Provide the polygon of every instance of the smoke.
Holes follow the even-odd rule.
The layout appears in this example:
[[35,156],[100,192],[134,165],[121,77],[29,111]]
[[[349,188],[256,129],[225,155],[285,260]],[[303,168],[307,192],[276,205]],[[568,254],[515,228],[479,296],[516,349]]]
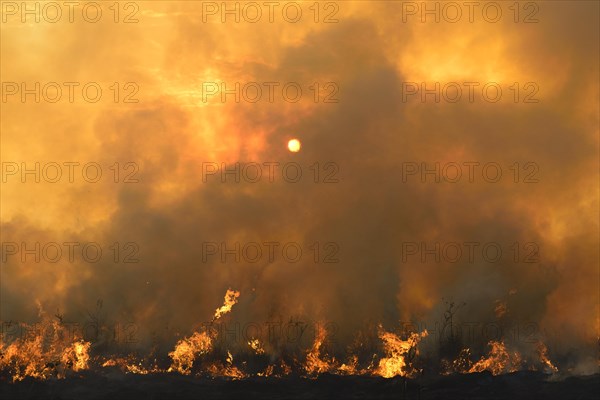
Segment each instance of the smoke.
[[[45,28],[45,36],[15,35],[20,28],[7,26],[2,41],[9,51],[25,46],[27,51],[2,62],[5,81],[59,81],[137,82],[139,103],[4,104],[2,161],[100,162],[105,178],[97,183],[20,183],[17,178],[2,184],[2,239],[3,243],[96,242],[102,244],[103,258],[91,264],[78,255],[75,262],[23,262],[17,254],[2,261],[2,320],[36,321],[38,300],[47,310],[59,309],[68,321],[84,321],[101,298],[106,319],[136,324],[137,347],[148,348],[158,339],[168,351],[179,336],[189,334],[202,322],[209,322],[228,287],[242,292],[229,318],[241,324],[296,320],[331,323],[340,350],[350,345],[358,331],[376,323],[395,330],[403,321],[432,326],[443,319],[446,298],[465,305],[455,314],[455,324],[478,326],[494,323],[506,330],[535,326],[521,335],[515,346],[538,335],[548,342],[552,356],[580,360],[596,345],[598,333],[598,4],[583,1],[574,7],[544,1],[538,24],[520,25],[507,18],[498,23],[402,23],[396,4],[340,4],[339,24],[297,23],[204,23],[193,4],[142,4],[141,22],[135,26],[68,24]],[[294,104],[279,97],[273,102],[217,101],[202,102],[202,83],[224,81],[229,89],[237,82],[281,82],[299,82],[303,89],[302,100]],[[496,104],[484,100],[434,103],[432,94],[421,103],[420,94],[406,99],[407,82],[436,82],[501,82],[505,97]],[[407,165],[459,163],[464,175],[458,183],[436,182],[431,174],[423,184],[420,173],[405,176]],[[262,164],[263,180],[235,182],[234,174],[202,176],[208,162],[233,167],[238,161],[241,167]],[[257,262],[235,261],[235,254],[207,254],[207,245],[260,243],[263,254]],[[524,97],[526,82],[536,82],[538,103],[513,103],[509,86],[518,81]],[[428,250],[454,242],[464,251],[461,261],[451,262],[454,246],[439,261],[419,250],[423,242]],[[292,184],[281,178],[281,166],[292,161],[302,166],[302,180]],[[494,183],[481,178],[481,165],[492,162],[502,166],[502,179]],[[337,86],[336,103],[314,102],[309,84],[320,83],[322,96]],[[280,252],[285,243],[299,244],[303,252],[299,262],[290,262]],[[485,243],[500,244],[502,261],[488,262],[481,251]],[[302,151],[290,154],[284,146],[292,136],[302,140]],[[127,162],[135,162],[137,183],[124,183]],[[478,162],[474,182],[469,182],[463,162]],[[267,180],[265,163],[280,163],[273,183]],[[498,300],[506,304],[506,314],[498,318],[493,311]],[[119,161],[120,182],[115,184],[110,166]],[[479,242],[471,262],[466,254],[469,242]],[[271,261],[265,242],[279,242]],[[535,169],[536,183],[522,182]],[[125,263],[124,258],[134,253],[139,262]],[[487,340],[467,343],[483,349]],[[115,263],[114,242],[120,252]],[[514,164],[520,174],[515,183]]]

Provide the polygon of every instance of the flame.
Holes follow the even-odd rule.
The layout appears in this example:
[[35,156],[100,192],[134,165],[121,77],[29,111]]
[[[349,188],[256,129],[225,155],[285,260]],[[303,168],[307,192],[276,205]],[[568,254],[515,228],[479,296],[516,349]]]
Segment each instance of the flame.
[[69,338],[68,329],[63,326],[61,320],[49,320],[40,309],[40,314],[45,322],[42,326],[50,329],[51,335],[47,335],[48,331],[44,329],[36,330],[23,323],[23,327],[28,329],[33,333],[26,337],[17,339],[9,344],[4,343],[4,339],[0,340],[0,370],[7,370],[11,372],[13,381],[19,381],[29,377],[40,379],[47,379],[53,376],[59,379],[65,378],[69,370],[76,372],[89,369],[89,350],[91,343],[75,338],[70,342]]
[[124,357],[111,358],[103,362],[101,365],[103,368],[110,367],[119,367],[123,372],[128,373],[146,375],[146,374],[155,373],[165,372],[164,370],[160,369],[156,363],[156,360],[154,360],[154,364],[150,367],[145,367],[141,361],[137,360],[135,356],[131,354],[130,356]]
[[249,341],[248,340],[248,345],[254,350],[255,354],[259,354],[260,355],[265,353],[265,351],[261,344],[259,339],[254,339]]
[[548,350],[545,344],[540,341],[537,345],[537,351],[539,358],[540,361],[544,367],[554,373],[558,372],[558,368],[552,363],[548,356]]
[[466,373],[470,370],[473,365],[473,363],[470,358],[471,358],[471,350],[467,348],[463,348],[460,352],[456,359],[451,362],[445,359],[442,360],[442,375],[448,375],[454,373]]
[[487,357],[483,357],[473,365],[468,371],[470,373],[476,372],[489,371],[494,375],[498,375],[504,373],[517,371],[522,365],[522,360],[520,354],[516,352],[511,353],[507,351],[506,347],[503,341],[490,341],[488,345],[491,347]]
[[224,297],[224,304],[220,308],[216,309],[214,316],[213,321],[215,321],[221,317],[221,316],[230,312],[232,308],[237,302],[238,297],[239,297],[241,292],[228,289]]
[[[495,375],[517,371],[525,366],[525,362],[519,352],[508,352],[503,341],[489,341],[490,350],[488,354],[475,363],[470,360],[471,356],[471,350],[467,348],[461,350],[456,359],[450,363],[448,360],[442,360],[442,374],[447,375],[453,373],[470,373],[488,371]],[[531,364],[529,369],[536,370],[536,366],[540,363],[545,370],[555,373],[559,370],[549,359],[547,348],[542,342],[538,342],[536,349],[538,360]]]
[[276,376],[281,377],[289,375],[292,373],[292,368],[286,362],[282,360],[279,367],[279,371],[276,375]]
[[[206,354],[212,350],[215,334],[204,331],[202,332],[194,332],[192,336],[178,341],[174,350],[168,354],[173,361],[171,367],[169,367],[168,372],[177,371],[185,375],[190,374],[194,361],[197,356]],[[224,304],[220,308],[216,309],[213,322],[220,318],[223,315],[230,312],[232,308],[237,302],[241,292],[228,289],[224,297]],[[231,358],[231,354],[228,353]]]
[[315,338],[311,348],[307,353],[304,368],[309,375],[317,375],[331,370],[334,368],[335,358],[330,361],[321,357],[321,347],[327,336],[327,330],[320,324],[316,324]]
[[273,365],[268,365],[264,372],[261,372],[257,373],[257,376],[266,377],[272,376],[274,368]]
[[384,347],[387,357],[383,358],[379,361],[379,365],[374,374],[387,378],[391,378],[397,376],[411,376],[413,372],[410,363],[406,361],[406,357],[412,349],[416,347],[420,340],[428,335],[427,329],[420,333],[412,333],[407,340],[403,340],[398,336],[391,332],[384,331],[380,325],[379,336],[384,342]]
[[339,366],[338,370],[337,370],[339,374],[344,375],[351,375],[364,374],[364,370],[359,372],[358,367],[358,357],[355,355],[353,355],[349,358],[348,363],[343,363],[343,364]]
[[[418,352],[417,346],[428,333],[425,329],[422,333],[412,332],[405,340],[395,333],[386,331],[379,324],[376,335],[382,342],[384,353],[383,357],[370,350],[375,331],[369,336],[360,331],[355,346],[348,349],[346,362],[340,363],[332,356],[327,355],[325,348],[328,333],[323,324],[316,324],[314,341],[306,352],[302,369],[310,378],[325,373],[344,375],[375,375],[390,379],[397,376],[412,377],[420,371],[412,363]],[[14,382],[30,377],[38,379],[65,378],[70,371],[76,372],[90,369],[90,353],[91,343],[78,338],[67,340],[67,330],[58,314],[56,320],[50,320],[40,311],[41,316],[52,330],[50,336],[47,329],[7,343],[0,337],[0,371],[9,371]],[[199,356],[224,354],[214,346],[219,336],[218,330],[204,328],[178,341],[169,355],[171,362],[168,369],[159,367],[155,358],[152,364],[131,354],[127,356],[101,360],[96,357],[95,364],[103,368],[118,367],[125,373],[142,374],[173,372],[190,375]],[[442,374],[490,371],[494,375],[512,372],[525,367],[557,373],[558,369],[551,361],[545,344],[539,341],[535,350],[537,356],[533,362],[526,362],[518,352],[509,352],[503,340],[489,342],[490,351],[475,362],[471,361],[471,350],[467,348],[462,350],[453,362],[441,360]],[[240,379],[248,377],[249,373],[234,364],[234,354],[226,349],[226,357],[220,356],[220,360],[211,362],[209,358],[203,360],[201,366],[196,364],[198,371],[217,377]],[[292,361],[292,366],[299,366],[297,356],[287,357],[277,357],[277,353],[286,354],[284,350],[270,354],[272,362],[261,371],[251,374],[262,377],[282,377],[292,373],[292,367],[285,362]],[[230,312],[237,302],[240,292],[228,289],[224,297],[224,304],[215,311],[215,320]],[[252,338],[247,343],[255,355],[266,355],[267,351],[259,338]],[[372,356],[370,364],[365,367],[366,360],[359,362],[359,354],[364,354],[365,349]],[[268,346],[269,351],[273,350],[272,346]],[[241,365],[246,366],[245,360]]]
[[194,332],[192,336],[178,341],[173,351],[169,353],[169,357],[171,357],[173,361],[171,366],[168,370],[168,372],[177,371],[182,374],[186,375],[190,375],[194,360],[199,355],[207,354],[212,348],[213,337],[206,332]]
[[103,367],[110,367],[119,365],[119,364],[116,359],[109,359],[103,363],[102,366]]
[[76,342],[75,342],[69,347],[64,350],[61,360],[64,364],[68,365],[72,365],[72,369],[75,371],[85,370],[89,368],[89,362],[90,358],[89,354],[89,350],[91,343],[81,340]]
[[239,369],[233,365],[233,357],[230,351],[227,351],[226,364],[223,366],[217,363],[212,364],[208,367],[208,371],[212,376],[227,377],[232,378],[235,380],[243,378],[247,376]]

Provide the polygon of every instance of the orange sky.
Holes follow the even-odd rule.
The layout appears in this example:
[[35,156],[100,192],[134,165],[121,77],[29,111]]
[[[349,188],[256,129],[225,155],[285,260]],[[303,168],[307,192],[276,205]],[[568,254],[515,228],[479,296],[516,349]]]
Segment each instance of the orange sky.
[[[303,17],[290,23],[277,7],[270,22],[267,6],[261,6],[262,17],[256,24],[222,14],[220,2],[168,1],[119,2],[118,17],[108,1],[101,1],[102,16],[97,23],[85,21],[82,4],[73,8],[74,21],[69,23],[67,6],[56,24],[44,20],[55,16],[49,8],[38,22],[2,1],[1,48],[1,155],[2,161],[1,218],[3,243],[99,242],[105,255],[101,262],[32,263],[10,255],[1,267],[2,320],[36,320],[36,299],[49,310],[61,308],[75,321],[101,297],[116,318],[133,319],[149,331],[168,324],[186,330],[206,314],[229,286],[241,291],[238,319],[263,320],[273,313],[337,321],[347,330],[356,330],[367,317],[392,324],[399,320],[431,320],[439,317],[445,297],[468,303],[464,318],[483,322],[494,319],[494,301],[508,299],[509,319],[538,322],[559,337],[571,336],[589,344],[598,337],[598,133],[598,3],[585,1],[537,2],[539,9],[522,9],[517,22],[508,2],[500,2],[504,17],[492,24],[476,9],[473,21],[420,21],[419,14],[407,14],[406,2],[378,1],[319,2],[316,17],[313,2],[297,2]],[[217,257],[202,263],[202,242],[337,242],[339,263],[317,265],[308,254],[301,262],[220,263]],[[538,244],[540,259],[531,264],[504,259],[499,265],[483,261],[450,263],[402,259],[402,242],[437,243],[480,241],[501,243],[506,255],[512,242]],[[504,177],[498,182],[421,183],[418,177],[402,182],[403,163],[470,162],[501,164]],[[284,181],[249,183],[202,179],[203,163],[300,163],[304,177],[297,185]],[[453,83],[465,90],[459,102],[421,100],[420,93],[404,98],[407,82],[432,88]],[[207,88],[244,86],[253,81],[263,90],[258,101],[206,93]],[[110,244],[136,242],[141,262],[133,264],[114,263]],[[313,183],[315,162],[324,180],[328,161],[336,164],[338,183]],[[503,89],[500,102],[485,101],[480,88],[492,81]],[[94,184],[81,177],[82,166],[99,165],[103,176]],[[290,82],[303,89],[298,102],[287,101],[282,88]],[[536,163],[538,183],[522,183],[525,163]],[[51,173],[49,163],[62,165],[62,180],[52,184],[42,170]],[[98,102],[86,101],[81,89],[88,83],[90,97],[98,86],[103,92]],[[21,174],[22,162],[31,169],[39,162],[41,179]],[[302,141],[302,151],[290,154],[286,145],[292,137]],[[21,99],[23,86],[33,89],[40,82],[39,104],[32,93]],[[76,162],[74,182],[68,182],[66,162]],[[474,101],[469,101],[466,82],[477,82]],[[522,169],[518,184],[513,181],[512,164]],[[63,92],[58,102],[50,102],[58,85]],[[66,82],[75,82],[73,102]],[[533,11],[538,22],[522,22]],[[270,102],[266,82],[275,85]],[[537,102],[523,102],[532,91]],[[250,98],[257,86],[246,86]]]

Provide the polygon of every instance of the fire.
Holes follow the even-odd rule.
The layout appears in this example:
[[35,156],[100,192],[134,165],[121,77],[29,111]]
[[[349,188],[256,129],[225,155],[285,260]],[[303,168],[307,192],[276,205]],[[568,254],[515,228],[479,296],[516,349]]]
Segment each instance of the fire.
[[4,343],[1,348],[2,356],[0,363],[1,370],[11,370],[13,381],[23,380],[27,376],[40,379],[44,379],[51,375],[54,365],[48,355],[44,353],[42,340],[41,336],[36,336],[34,339],[14,342],[5,348]]
[[238,297],[239,297],[241,292],[228,289],[224,297],[224,304],[220,308],[216,309],[214,316],[213,321],[215,321],[221,317],[221,316],[230,312],[232,308],[237,302]]
[[466,373],[469,371],[473,364],[471,360],[471,350],[467,348],[463,348],[460,352],[456,359],[451,362],[444,358],[441,363],[442,371],[442,375],[449,375],[453,373]]
[[198,355],[202,355],[208,353],[212,348],[213,337],[206,332],[194,332],[191,337],[182,339],[176,344],[175,349],[171,352],[169,354],[173,361],[171,366],[168,370],[168,372],[177,371],[185,375],[190,374],[194,361]]
[[[185,375],[190,374],[194,361],[199,355],[203,355],[208,353],[212,350],[214,337],[214,333],[204,332],[194,332],[191,337],[183,339],[177,342],[175,348],[169,355],[173,361],[171,366],[167,372],[177,371]],[[216,309],[213,321],[214,322],[225,314],[230,312],[232,308],[237,302],[241,292],[228,289],[224,297],[224,305]],[[232,359],[230,352],[229,355]]]
[[498,375],[504,373],[517,371],[522,365],[522,360],[520,354],[517,352],[510,353],[507,349],[503,341],[490,341],[488,345],[491,347],[487,357],[483,357],[473,365],[468,371],[470,373],[476,372],[489,371],[494,375]]
[[154,365],[147,367],[133,355],[130,355],[126,357],[121,357],[111,358],[103,362],[101,365],[103,368],[110,367],[119,367],[123,372],[128,373],[146,375],[146,374],[164,372],[164,370],[160,369],[156,364],[156,360],[154,360]]
[[318,324],[315,331],[315,338],[312,346],[306,356],[306,360],[304,368],[309,375],[317,375],[332,370],[336,359],[329,361],[321,356],[321,348],[326,338],[327,333],[324,327]]
[[537,346],[537,351],[539,358],[539,359],[543,366],[552,372],[555,373],[559,370],[558,369],[551,361],[548,356],[548,351],[546,345],[540,341]]
[[230,351],[227,351],[226,363],[224,366],[217,363],[212,364],[208,368],[209,373],[213,376],[226,377],[231,378],[235,380],[244,378],[246,376],[240,369],[233,365],[233,357]]
[[[411,378],[419,371],[413,364],[418,352],[417,348],[422,339],[428,336],[428,331],[410,333],[404,340],[400,335],[384,330],[381,325],[366,332],[360,331],[355,342],[343,356],[329,354],[326,347],[328,333],[323,324],[316,324],[315,337],[309,348],[295,354],[286,353],[285,349],[278,349],[270,345],[265,347],[260,338],[253,338],[247,341],[248,346],[259,360],[265,361],[268,355],[272,362],[261,366],[261,372],[248,372],[245,368],[250,364],[246,360],[235,365],[233,352],[220,346],[219,331],[207,326],[178,341],[168,355],[171,360],[170,366],[159,367],[156,357],[152,363],[133,354],[107,359],[97,355],[93,360],[95,364],[104,368],[117,367],[125,373],[142,374],[174,372],[189,376],[194,371],[216,377],[242,379],[251,375],[263,377],[280,377],[288,375],[299,369],[312,379],[323,373],[343,375],[373,375],[389,378],[399,376]],[[61,316],[57,314],[57,319],[50,320],[42,314],[43,319],[48,321],[46,328],[7,344],[0,339],[0,371],[9,371],[14,382],[30,377],[38,379],[65,378],[70,371],[77,372],[90,369],[92,362],[90,355],[91,343],[78,338],[69,339]],[[508,350],[504,340],[489,342],[489,352],[477,361],[471,361],[471,349],[463,348],[454,361],[441,360],[442,374],[459,373],[463,374],[489,371],[494,375],[513,372],[523,368],[538,369],[554,373],[559,370],[551,361],[545,344],[538,341],[533,360],[526,361],[519,352]],[[240,296],[240,292],[228,289],[224,297],[224,304],[216,309],[213,322],[230,312]],[[377,354],[378,347],[383,347],[384,355]],[[201,356],[205,356],[200,363],[196,363]]]
[[259,354],[260,355],[265,353],[265,351],[261,344],[259,339],[254,339],[249,341],[248,340],[248,345],[254,350],[255,354]]
[[273,375],[273,371],[274,369],[273,365],[268,365],[264,372],[261,372],[257,373],[257,376],[266,377]]
[[89,350],[91,343],[81,340],[76,342],[75,342],[69,347],[65,349],[62,355],[61,361],[66,365],[71,365],[73,370],[76,371],[84,370],[89,368],[89,362],[90,358],[89,354]]
[[260,377],[271,377],[271,376],[280,378],[286,376],[290,375],[292,372],[292,368],[288,365],[281,359],[279,365],[275,364],[271,364],[267,366],[263,372],[258,372],[256,375]]
[[387,378],[392,378],[396,376],[410,376],[412,373],[410,362],[407,362],[407,357],[411,349],[415,348],[422,338],[428,335],[427,329],[421,333],[412,333],[407,340],[403,340],[394,333],[385,331],[380,327],[379,336],[384,342],[384,347],[387,357],[383,358],[379,361],[379,365],[374,374]]
[[358,358],[356,355],[352,355],[348,361],[348,363],[343,363],[337,370],[339,374],[346,375],[355,375],[364,373],[364,371],[358,371]]
[[488,371],[495,375],[513,372],[522,369],[528,364],[530,370],[537,370],[540,364],[544,370],[554,373],[558,372],[558,368],[553,364],[549,358],[547,348],[542,342],[538,342],[536,347],[537,359],[532,362],[526,362],[519,352],[509,352],[506,347],[503,341],[489,341],[490,350],[487,356],[481,357],[480,360],[474,363],[471,360],[471,350],[467,348],[462,349],[456,359],[451,362],[447,360],[442,360],[442,373],[446,375],[454,373],[472,373]]
[[13,381],[19,381],[29,377],[44,379],[55,377],[60,379],[65,378],[68,371],[76,372],[88,369],[90,358],[89,353],[90,343],[78,338],[71,339],[67,328],[63,326],[61,316],[57,316],[57,320],[49,320],[40,308],[40,314],[43,322],[42,329],[36,330],[26,325],[22,325],[32,332],[25,338],[19,338],[7,345],[4,340],[0,340],[0,370],[7,370],[11,372]]

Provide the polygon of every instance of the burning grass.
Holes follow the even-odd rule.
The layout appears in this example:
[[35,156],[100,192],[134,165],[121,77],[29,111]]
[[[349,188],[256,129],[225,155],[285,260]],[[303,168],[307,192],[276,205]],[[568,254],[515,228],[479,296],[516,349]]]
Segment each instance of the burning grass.
[[[132,354],[123,355],[90,354],[92,343],[68,335],[61,316],[51,319],[40,310],[40,317],[47,322],[50,329],[8,343],[0,342],[0,371],[10,376],[13,382],[20,381],[28,377],[40,380],[59,379],[84,371],[117,368],[125,374],[179,374],[185,376],[219,377],[236,380],[251,378],[298,376],[316,378],[324,374],[351,376],[367,376],[387,378],[403,377],[414,378],[423,372],[419,348],[420,342],[429,335],[427,331],[398,334],[378,326],[376,346],[367,346],[368,339],[362,331],[356,337],[356,344],[345,354],[333,353],[328,342],[328,333],[323,323],[316,326],[314,339],[308,348],[300,353],[291,354],[272,346],[266,346],[256,337],[245,343],[245,348],[236,352],[218,343],[219,333],[207,326],[178,341],[167,356],[150,361]],[[505,374],[525,369],[555,373],[559,370],[550,359],[547,348],[541,341],[536,346],[534,359],[524,357],[517,351],[508,349],[504,341],[489,341],[489,351],[478,359],[473,359],[470,348],[463,348],[453,360],[442,359],[441,364],[442,374],[469,374],[487,371],[494,375]],[[230,313],[240,297],[240,292],[229,289],[225,295],[223,305],[215,310],[213,324]]]

